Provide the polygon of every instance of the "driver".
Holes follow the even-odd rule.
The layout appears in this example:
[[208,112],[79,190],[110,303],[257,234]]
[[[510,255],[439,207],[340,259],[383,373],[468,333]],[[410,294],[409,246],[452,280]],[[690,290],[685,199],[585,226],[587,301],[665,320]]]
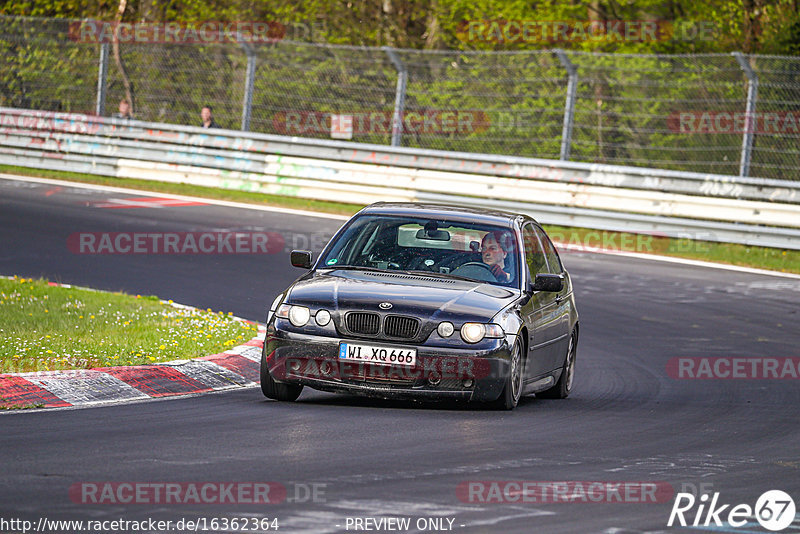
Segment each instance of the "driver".
[[496,278],[498,282],[509,282],[511,279],[511,275],[505,271],[505,262],[508,252],[508,240],[502,231],[491,231],[484,235],[481,244],[481,255],[483,263],[487,265]]

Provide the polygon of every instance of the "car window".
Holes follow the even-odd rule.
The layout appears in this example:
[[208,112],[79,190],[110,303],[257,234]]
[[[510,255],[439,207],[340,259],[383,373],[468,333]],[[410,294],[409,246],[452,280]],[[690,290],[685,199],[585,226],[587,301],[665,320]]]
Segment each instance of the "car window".
[[563,272],[563,267],[554,246],[549,238],[541,228],[535,227],[536,232],[539,237],[544,249],[544,253],[548,263],[551,274],[559,274]]
[[[383,270],[422,271],[445,275],[450,275],[510,287],[519,287],[520,270],[515,236],[509,228],[461,221],[421,219],[417,217],[363,215],[354,220],[329,245],[320,260],[320,265],[329,268],[364,268]],[[481,250],[484,242],[500,247],[502,251],[486,252]]]
[[379,222],[365,218],[361,218],[354,221],[346,230],[343,237],[331,243],[331,247],[327,254],[326,265],[349,264],[361,255],[370,253],[376,249],[385,246],[385,242],[391,241],[391,236],[387,236],[386,231],[382,232]]
[[527,224],[523,229],[523,241],[525,249],[525,257],[531,280],[534,280],[536,275],[542,273],[548,273],[548,269],[543,248],[532,224]]

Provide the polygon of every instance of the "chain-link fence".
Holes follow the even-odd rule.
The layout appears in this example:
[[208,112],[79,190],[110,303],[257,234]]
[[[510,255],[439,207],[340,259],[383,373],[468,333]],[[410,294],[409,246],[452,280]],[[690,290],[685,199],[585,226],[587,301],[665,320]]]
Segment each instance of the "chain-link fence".
[[220,127],[269,133],[437,149],[524,156],[726,174],[800,180],[800,58],[717,54],[693,55],[635,55],[548,51],[482,52],[397,50],[279,41],[256,43],[237,38],[203,43],[120,42],[118,60],[111,45],[76,39],[77,21],[0,17],[0,106],[57,111],[111,114],[126,94],[124,76],[131,82],[136,119],[199,126],[201,106],[210,104]]

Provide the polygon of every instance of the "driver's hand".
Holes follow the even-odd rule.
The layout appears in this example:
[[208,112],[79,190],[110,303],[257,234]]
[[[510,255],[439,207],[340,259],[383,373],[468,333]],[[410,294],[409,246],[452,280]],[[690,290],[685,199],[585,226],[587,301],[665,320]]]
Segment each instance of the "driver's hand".
[[508,280],[509,276],[500,266],[499,264],[495,264],[490,267],[491,271],[498,281],[504,282]]

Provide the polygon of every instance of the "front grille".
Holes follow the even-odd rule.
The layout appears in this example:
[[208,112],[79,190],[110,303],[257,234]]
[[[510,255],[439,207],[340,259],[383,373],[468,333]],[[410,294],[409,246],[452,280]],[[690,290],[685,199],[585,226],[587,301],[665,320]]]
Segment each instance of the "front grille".
[[354,334],[373,335],[379,333],[380,317],[377,313],[361,312],[353,312],[346,315],[346,321],[347,329]]
[[384,333],[389,337],[409,339],[416,337],[419,331],[420,323],[418,319],[411,317],[392,315],[390,315],[385,318],[384,327]]

